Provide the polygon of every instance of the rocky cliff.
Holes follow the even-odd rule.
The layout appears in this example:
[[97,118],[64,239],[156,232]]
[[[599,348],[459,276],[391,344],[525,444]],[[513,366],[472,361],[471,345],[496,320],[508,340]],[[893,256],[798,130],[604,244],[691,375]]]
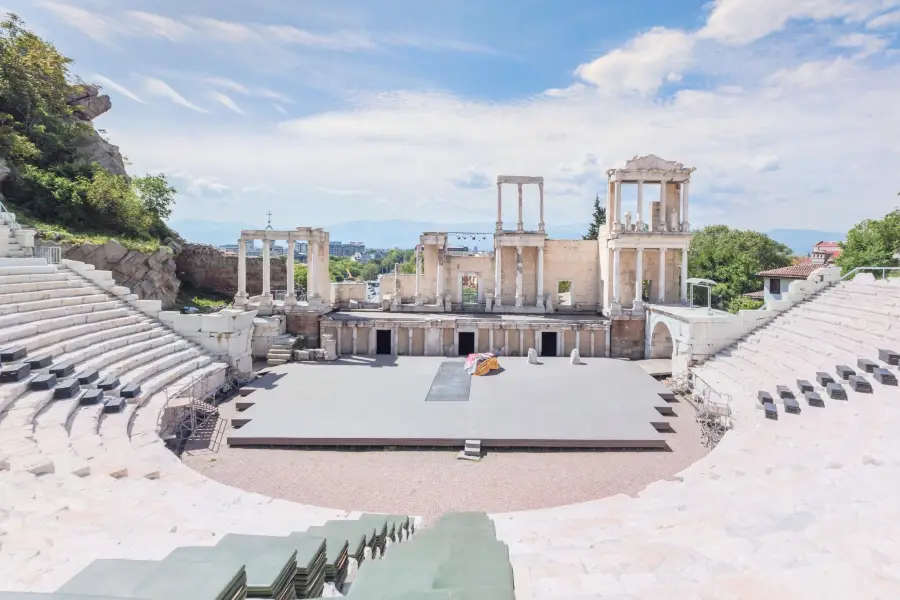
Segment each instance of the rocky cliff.
[[[127,176],[123,158],[118,147],[103,139],[96,129],[92,128],[89,133],[78,142],[75,148],[75,156],[88,162],[96,162],[112,174]],[[109,111],[112,105],[109,96],[100,94],[98,86],[88,85],[83,85],[79,91],[68,98],[68,103],[77,108],[75,115],[78,120],[91,122],[97,117]]]
[[118,284],[128,287],[142,299],[161,300],[164,309],[173,307],[181,284],[176,275],[175,255],[178,247],[162,246],[153,253],[146,253],[126,248],[116,240],[111,240],[101,245],[94,244],[62,245],[62,257],[94,265],[97,270],[109,270]]
[[[189,243],[184,245],[176,259],[178,277],[185,283],[200,291],[234,297],[237,291],[237,268],[238,258],[236,254],[226,254],[213,246]],[[247,258],[247,289],[250,296],[260,294],[262,289],[262,258]],[[286,290],[286,266],[283,260],[276,258],[270,259],[271,290]]]

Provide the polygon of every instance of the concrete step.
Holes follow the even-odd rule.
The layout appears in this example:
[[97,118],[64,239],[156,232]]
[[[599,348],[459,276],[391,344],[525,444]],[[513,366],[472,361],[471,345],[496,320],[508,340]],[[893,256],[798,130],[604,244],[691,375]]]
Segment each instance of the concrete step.
[[24,303],[6,304],[0,304],[0,316],[33,312],[48,309],[69,307],[101,303],[107,301],[107,296],[102,294],[83,294],[72,297],[55,298]]
[[11,284],[30,283],[53,281],[65,281],[71,278],[66,272],[55,272],[57,273],[37,274],[15,275],[10,275],[0,276],[0,290],[5,285]]
[[120,327],[143,324],[149,322],[145,315],[128,314],[124,316],[116,316],[107,320],[99,320],[94,322],[69,326],[58,329],[52,329],[18,339],[16,342],[28,348],[29,353],[34,353],[40,351],[47,351],[51,348],[55,348],[62,343],[67,350],[78,347],[83,340],[93,340],[90,336],[109,331],[114,331]]
[[[116,337],[62,354],[57,360],[61,362],[71,362],[78,365],[80,370],[101,370],[140,354],[174,342],[180,338],[161,326],[154,326],[133,334]],[[144,325],[153,325],[149,323]]]
[[[53,279],[31,281],[3,283],[2,278],[0,278],[0,294],[8,294],[64,288],[82,288],[89,287],[82,281],[74,280],[68,277],[62,279],[57,277],[58,273],[48,273],[47,276],[53,276]],[[18,275],[11,276],[5,279],[29,279],[30,275]]]
[[[159,373],[168,369],[178,364],[200,356],[201,352],[195,348],[187,348],[174,353],[170,353],[130,371],[120,377],[121,388],[134,384],[141,385],[147,380]],[[134,403],[133,399],[129,399],[130,403]]]
[[190,348],[187,341],[175,335],[166,336],[161,343],[156,344],[154,340],[139,343],[140,350],[136,352],[129,348],[124,357],[114,362],[103,363],[102,360],[92,360],[85,363],[85,368],[99,369],[103,377],[117,377],[121,379],[127,373],[156,360]]
[[[45,260],[40,264],[33,264],[10,266],[0,266],[0,276],[5,275],[14,275],[37,274],[56,273],[58,269],[53,265],[47,265]],[[14,258],[8,258],[5,260],[12,260],[16,261],[29,259],[25,257],[16,257]],[[34,260],[44,260],[42,259],[31,259]]]
[[96,292],[86,287],[65,287],[61,288],[15,293],[5,293],[0,296],[0,309],[3,305],[12,304],[26,304],[54,299],[80,297],[94,295]]
[[[40,258],[16,258],[4,257],[0,259],[0,269],[12,267],[21,267],[25,268],[38,267],[43,267],[48,266],[46,259]],[[14,246],[18,246],[17,242],[16,244],[9,244],[9,249]]]
[[27,312],[20,312],[0,316],[0,329],[40,321],[44,321],[62,317],[68,317],[113,309],[121,306],[118,302],[105,295],[91,296],[89,297],[101,299],[86,303],[70,306],[64,306],[49,308],[38,308],[34,310],[28,310],[29,304],[23,305]]
[[82,324],[89,324],[107,321],[115,318],[129,316],[129,310],[125,308],[114,308],[110,310],[103,310],[54,318],[49,318],[29,323],[0,328],[0,343],[7,343],[43,333],[54,332],[59,329]]

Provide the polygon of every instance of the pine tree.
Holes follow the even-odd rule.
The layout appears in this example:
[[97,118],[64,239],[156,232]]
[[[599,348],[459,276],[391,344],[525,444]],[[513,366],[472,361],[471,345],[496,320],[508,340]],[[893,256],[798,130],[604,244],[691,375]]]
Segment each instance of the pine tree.
[[589,226],[588,233],[582,237],[585,240],[594,240],[598,239],[599,227],[606,223],[606,208],[601,205],[599,194],[597,194],[594,201],[593,216],[592,221]]

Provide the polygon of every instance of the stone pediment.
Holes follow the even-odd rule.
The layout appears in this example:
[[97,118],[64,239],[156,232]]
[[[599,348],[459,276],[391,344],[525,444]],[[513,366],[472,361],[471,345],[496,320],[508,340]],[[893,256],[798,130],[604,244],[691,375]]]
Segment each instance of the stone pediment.
[[651,154],[643,157],[635,157],[626,162],[624,170],[629,171],[679,171],[685,168],[681,162],[671,162],[663,159],[655,155]]

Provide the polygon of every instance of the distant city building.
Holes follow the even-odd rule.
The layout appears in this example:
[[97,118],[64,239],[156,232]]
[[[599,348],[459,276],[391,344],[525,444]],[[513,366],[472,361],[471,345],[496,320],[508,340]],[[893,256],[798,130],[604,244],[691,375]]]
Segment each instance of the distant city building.
[[357,253],[366,251],[364,242],[349,242],[345,243],[338,241],[333,241],[329,243],[329,252],[331,256],[344,257],[350,257]]
[[811,262],[817,264],[828,264],[833,263],[835,259],[839,257],[841,253],[840,243],[833,241],[819,241],[814,247],[811,256]]
[[468,246],[447,246],[447,254],[451,256],[467,256],[472,254]]

